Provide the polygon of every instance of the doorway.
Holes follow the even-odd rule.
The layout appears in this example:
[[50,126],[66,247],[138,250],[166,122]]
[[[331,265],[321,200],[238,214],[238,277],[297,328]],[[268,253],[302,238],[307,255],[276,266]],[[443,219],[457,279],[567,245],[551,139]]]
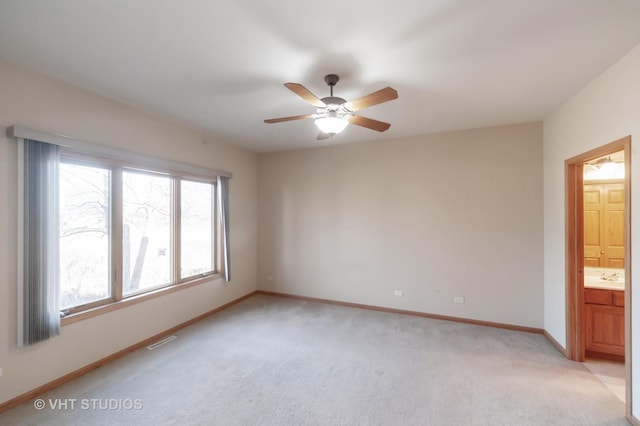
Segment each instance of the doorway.
[[[566,290],[567,358],[584,363],[588,351],[587,332],[587,319],[593,313],[585,308],[585,182],[584,177],[585,165],[596,163],[598,159],[605,158],[623,150],[624,171],[623,182],[623,201],[625,208],[621,218],[624,228],[624,246],[621,257],[618,253],[618,265],[624,273],[624,300],[616,303],[624,305],[624,347],[627,417],[631,416],[631,335],[630,330],[631,308],[631,270],[630,266],[631,240],[630,236],[631,224],[631,195],[630,178],[631,156],[631,137],[627,136],[603,146],[576,156],[565,161],[566,225]],[[594,265],[593,247],[588,243],[587,252],[587,265]],[[587,294],[587,301],[594,295]],[[603,254],[603,259],[607,258],[605,249]],[[604,278],[608,278],[606,273]]]

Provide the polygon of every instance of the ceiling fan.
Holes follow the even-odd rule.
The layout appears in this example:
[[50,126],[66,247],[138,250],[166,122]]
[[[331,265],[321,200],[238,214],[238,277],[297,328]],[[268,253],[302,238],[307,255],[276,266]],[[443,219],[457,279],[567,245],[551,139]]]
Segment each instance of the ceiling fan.
[[324,81],[330,86],[330,96],[320,99],[305,87],[297,83],[287,83],[283,85],[316,108],[315,114],[293,116],[263,120],[267,124],[313,118],[320,131],[317,139],[327,139],[344,130],[349,123],[381,132],[388,130],[392,126],[388,123],[353,114],[355,112],[379,104],[398,98],[397,90],[387,87],[357,99],[348,102],[342,98],[333,96],[333,88],[339,80],[339,76],[335,74],[329,74],[324,77]]

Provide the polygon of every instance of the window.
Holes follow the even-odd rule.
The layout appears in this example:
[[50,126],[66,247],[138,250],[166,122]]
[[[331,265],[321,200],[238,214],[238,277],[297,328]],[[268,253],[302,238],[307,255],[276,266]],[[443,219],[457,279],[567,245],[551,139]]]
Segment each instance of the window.
[[17,140],[17,227],[20,231],[17,240],[17,293],[18,345],[30,345],[60,334],[61,316],[72,321],[115,309],[197,284],[218,275],[230,283],[229,192],[230,173],[135,153],[17,126],[9,126],[7,135]]
[[168,287],[191,282],[216,273],[216,205],[216,180],[161,169],[135,168],[131,165],[62,151],[59,177],[60,189],[60,305],[63,312],[69,315]]
[[111,297],[111,254],[110,246],[111,226],[110,187],[111,175],[110,170],[100,167],[90,167],[81,165],[62,163],[60,167],[60,184],[59,188],[60,224],[59,238],[60,256],[60,306],[62,310]]
[[123,239],[122,243],[123,253],[123,294],[128,295],[158,286],[166,285],[172,281],[171,271],[173,254],[171,247],[172,232],[171,225],[171,177],[131,171],[124,171],[122,175],[123,201]]
[[185,278],[202,274],[213,269],[214,240],[215,236],[213,208],[215,197],[215,188],[208,183],[181,180],[181,252],[182,256],[181,271],[181,277]]

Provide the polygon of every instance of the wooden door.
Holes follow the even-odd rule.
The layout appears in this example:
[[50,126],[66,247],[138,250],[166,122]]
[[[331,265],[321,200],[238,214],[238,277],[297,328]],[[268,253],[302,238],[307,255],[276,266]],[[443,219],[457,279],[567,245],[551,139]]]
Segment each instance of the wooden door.
[[584,185],[583,201],[584,205],[584,266],[599,267],[624,268],[624,183],[591,183]]
[[624,268],[624,183],[608,183],[603,185],[604,191],[604,230],[603,234],[605,257],[605,266],[616,268]]
[[603,261],[604,250],[602,236],[604,211],[603,188],[602,184],[585,184],[583,197],[584,203],[584,266],[600,267],[604,266]]

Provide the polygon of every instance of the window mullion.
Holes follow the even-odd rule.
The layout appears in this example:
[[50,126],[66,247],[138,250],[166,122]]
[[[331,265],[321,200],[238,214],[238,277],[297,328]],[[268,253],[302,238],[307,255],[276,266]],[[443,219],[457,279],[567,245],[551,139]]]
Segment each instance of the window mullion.
[[112,170],[112,184],[111,188],[112,204],[111,216],[112,236],[112,256],[111,269],[113,274],[112,281],[112,297],[117,301],[122,300],[123,296],[123,206],[122,167],[117,167]]
[[173,283],[179,283],[181,280],[181,179],[177,177],[172,178],[173,183],[172,216],[172,233],[173,273]]

